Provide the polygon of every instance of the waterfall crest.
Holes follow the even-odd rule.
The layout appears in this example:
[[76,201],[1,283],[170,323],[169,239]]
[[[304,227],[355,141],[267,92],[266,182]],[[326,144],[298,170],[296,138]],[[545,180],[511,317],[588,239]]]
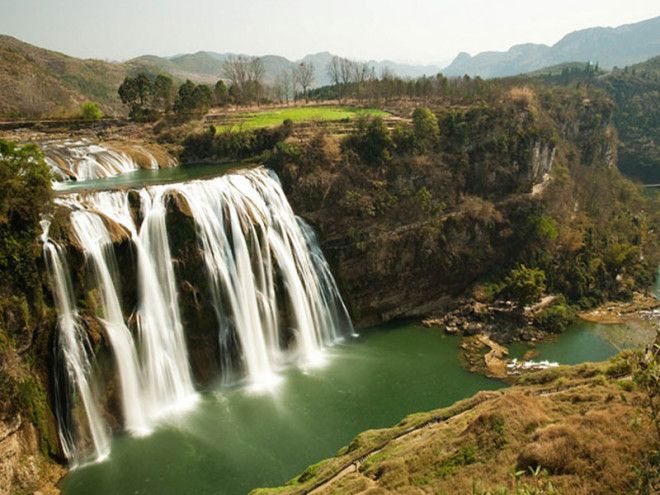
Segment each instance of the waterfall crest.
[[[182,281],[177,279],[168,230],[168,206],[174,197],[194,222],[197,249],[208,284],[209,300],[217,327],[203,330],[215,333],[218,342],[221,379],[236,380],[253,389],[268,388],[279,380],[278,372],[283,366],[295,364],[304,368],[322,363],[325,348],[352,331],[350,319],[312,229],[294,214],[275,175],[260,167],[212,179],[148,187],[135,191],[111,191],[65,195],[57,201],[69,208],[73,235],[84,255],[91,273],[97,301],[95,316],[101,323],[113,353],[120,391],[124,428],[135,435],[148,432],[159,417],[172,411],[189,407],[196,399],[186,338],[186,323],[182,317],[178,289]],[[118,277],[118,268],[112,240],[119,233],[127,239],[136,258],[136,308],[122,307],[123,296]]]
[[157,153],[153,150],[148,150],[143,146],[135,144],[110,144],[100,145],[83,139],[75,141],[71,140],[46,142],[42,144],[46,162],[60,182],[72,180],[81,181],[109,177],[141,169],[157,169],[161,167],[170,167],[176,165],[175,160],[165,153]]

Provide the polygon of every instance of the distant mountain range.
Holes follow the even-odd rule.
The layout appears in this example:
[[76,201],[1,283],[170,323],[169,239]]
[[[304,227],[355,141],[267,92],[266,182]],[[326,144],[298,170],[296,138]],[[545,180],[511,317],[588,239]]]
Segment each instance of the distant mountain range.
[[[366,62],[379,76],[385,69],[402,77],[417,77],[442,73],[448,76],[477,75],[487,78],[516,75],[567,62],[597,62],[603,69],[610,69],[615,66],[621,67],[646,60],[660,53],[660,16],[647,20],[614,28],[595,27],[573,32],[565,36],[553,46],[531,43],[516,45],[505,52],[483,52],[473,56],[462,51],[450,65],[444,68],[436,65],[415,65],[399,63],[387,60],[381,61],[370,60]],[[192,54],[186,54],[169,57],[144,56],[133,59],[128,63],[151,66],[181,78],[189,78],[195,82],[213,83],[220,77],[222,61],[234,54],[202,51]],[[326,67],[334,55],[327,51],[314,54],[306,55],[302,60],[294,61],[275,55],[266,55],[261,57],[266,70],[266,79],[272,81],[279,72],[290,69],[301,62],[314,64],[315,72],[315,86],[323,86],[331,83]]]
[[[204,51],[167,57],[146,55],[120,63],[79,59],[31,45],[9,36],[0,35],[0,117],[13,117],[62,116],[78,110],[82,103],[89,100],[97,101],[105,113],[117,115],[126,112],[117,95],[117,89],[125,76],[145,70],[156,73],[168,73],[180,82],[188,78],[197,83],[214,84],[221,76],[223,60],[233,54]],[[366,62],[379,75],[386,69],[401,77],[416,77],[443,72],[447,76],[477,75],[486,78],[521,74],[562,63],[591,61],[606,69],[634,64],[660,54],[660,17],[615,28],[591,28],[570,33],[553,46],[534,44],[516,45],[506,52],[485,52],[472,56],[462,52],[446,69],[433,65],[416,65],[374,60]],[[262,56],[267,82],[272,82],[280,71],[291,69],[301,62],[313,64],[315,69],[315,86],[331,84],[326,68],[334,55],[327,51],[308,55],[297,61],[274,55]]]
[[[238,56],[238,54],[202,51],[192,54],[183,54],[170,57],[159,57],[151,55],[142,56],[132,59],[128,63],[136,65],[150,66],[183,79],[190,79],[199,83],[214,83],[221,77],[222,69],[222,62],[230,56]],[[327,67],[334,55],[328,52],[321,52],[307,55],[300,60],[293,61],[281,56],[273,55],[265,55],[260,57],[264,65],[266,81],[273,81],[279,72],[290,70],[302,62],[313,65],[315,72],[315,87],[331,84],[330,78],[327,72]],[[374,69],[378,76],[386,69],[399,76],[415,78],[424,75],[434,75],[442,70],[441,66],[431,65],[412,65],[385,60],[381,61],[370,60],[365,63]]]
[[587,62],[598,63],[601,68],[610,69],[616,66],[621,67],[644,61],[660,53],[660,16],[651,19],[614,28],[597,27],[576,31],[566,35],[558,42],[551,46],[531,43],[516,45],[505,52],[488,51],[472,56],[464,52],[460,53],[449,66],[442,70],[443,74],[450,76],[461,76],[465,74],[487,78],[510,76],[524,73],[566,62]]

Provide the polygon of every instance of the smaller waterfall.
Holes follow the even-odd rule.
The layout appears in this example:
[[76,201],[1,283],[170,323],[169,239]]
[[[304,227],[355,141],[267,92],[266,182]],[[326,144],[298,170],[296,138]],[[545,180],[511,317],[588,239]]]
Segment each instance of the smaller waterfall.
[[[45,155],[45,160],[60,181],[76,180],[81,181],[109,177],[141,169],[159,169],[159,161],[154,153],[137,144],[105,145],[94,144],[86,140],[73,141],[67,140],[65,141],[54,141],[43,143],[42,148]],[[160,167],[170,167],[176,165],[174,159],[162,152]]]
[[310,260],[316,275],[310,280],[317,283],[317,290],[320,296],[315,307],[317,319],[321,328],[331,329],[333,340],[342,340],[341,330],[350,330],[351,336],[356,337],[348,310],[340,294],[339,288],[321,249],[314,230],[306,223],[298,217],[298,223],[309,250]]
[[[129,232],[138,256],[138,300],[137,323],[140,339],[142,376],[143,402],[148,414],[152,419],[177,409],[185,409],[196,400],[187,354],[179,308],[177,291],[165,220],[166,211],[163,188],[155,188],[153,198],[146,189],[140,190],[141,210],[143,220],[139,230],[132,217],[127,194],[123,192],[103,192],[85,197],[86,204],[123,227]],[[79,208],[85,207],[79,203]]]
[[93,269],[100,292],[100,301],[102,312],[99,318],[104,326],[114,352],[121,389],[125,428],[136,434],[145,434],[150,431],[139,383],[139,368],[137,354],[131,334],[124,321],[115,282],[111,274],[111,266],[116,266],[112,249],[112,242],[106,227],[98,215],[85,211],[75,211],[70,215],[74,232],[87,257],[92,261]]
[[[44,255],[48,272],[53,289],[53,295],[58,314],[58,326],[59,332],[57,340],[62,363],[65,369],[65,383],[57,383],[57,389],[64,389],[63,393],[70,397],[75,397],[76,392],[79,396],[84,412],[94,458],[100,460],[108,456],[110,451],[108,430],[96,405],[98,399],[92,377],[92,354],[86,334],[80,323],[74,300],[66,259],[60,247],[48,238],[50,224],[45,219],[42,223],[43,233],[41,238],[44,248]],[[57,407],[57,415],[61,445],[66,456],[74,466],[83,461],[85,456],[79,450],[80,441],[72,436],[73,429],[67,423],[65,407]],[[64,400],[61,394],[57,394],[58,400]]]

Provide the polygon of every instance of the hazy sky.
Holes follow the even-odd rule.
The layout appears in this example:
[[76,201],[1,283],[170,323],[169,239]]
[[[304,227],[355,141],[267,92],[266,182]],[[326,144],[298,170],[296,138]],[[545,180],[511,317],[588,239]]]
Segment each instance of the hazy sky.
[[224,52],[240,52],[254,55],[277,54],[296,59],[308,53],[327,51],[357,59],[386,58],[402,61],[433,63],[447,62],[462,50],[471,54],[486,50],[505,50],[514,44],[525,42],[553,44],[569,31],[594,26],[616,26],[660,15],[660,5],[657,0],[461,0],[115,0],[0,0],[0,33],[9,34],[31,43],[77,56],[121,60],[144,54],[168,55],[205,50]]

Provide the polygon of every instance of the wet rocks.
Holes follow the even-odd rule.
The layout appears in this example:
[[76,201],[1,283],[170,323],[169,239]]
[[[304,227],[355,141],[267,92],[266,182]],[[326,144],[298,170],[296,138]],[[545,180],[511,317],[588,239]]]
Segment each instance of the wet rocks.
[[514,303],[510,301],[499,301],[489,304],[471,300],[461,300],[456,308],[447,312],[443,315],[430,317],[422,321],[423,326],[441,328],[448,334],[455,335],[472,336],[482,334],[488,334],[496,341],[501,343],[516,340],[535,340],[537,331],[530,327],[526,318],[517,309]]

